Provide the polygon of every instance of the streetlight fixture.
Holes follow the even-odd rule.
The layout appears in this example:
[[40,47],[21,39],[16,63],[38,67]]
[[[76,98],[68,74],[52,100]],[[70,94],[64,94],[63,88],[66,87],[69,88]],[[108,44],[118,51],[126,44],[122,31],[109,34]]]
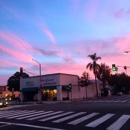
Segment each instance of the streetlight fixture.
[[39,70],[40,82],[39,84],[40,88],[40,103],[41,101],[41,96],[42,92],[41,85],[41,64],[36,60],[31,58],[30,60],[33,61],[37,62],[39,65]]
[[126,54],[130,52],[130,51],[124,51],[124,54]]

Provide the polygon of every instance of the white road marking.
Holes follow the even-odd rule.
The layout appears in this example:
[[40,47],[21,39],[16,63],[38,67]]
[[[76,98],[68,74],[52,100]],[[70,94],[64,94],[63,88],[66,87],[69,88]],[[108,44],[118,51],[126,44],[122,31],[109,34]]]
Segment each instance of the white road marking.
[[41,115],[48,113],[54,112],[52,111],[48,111],[46,112],[42,112],[35,114],[31,115],[18,118],[15,118],[19,120],[21,119],[24,119],[36,116]]
[[3,125],[1,126],[0,127],[4,127],[9,125]]
[[12,125],[21,126],[34,128],[46,130],[63,130],[65,129],[54,128],[42,126],[33,125],[27,124],[16,123],[6,122],[0,122],[1,124]]
[[124,101],[119,101],[122,102],[127,102],[129,100],[122,100]]
[[118,130],[126,123],[129,118],[130,120],[130,115],[122,115],[119,119],[107,128],[107,130]]
[[89,127],[90,127],[94,128],[104,122],[110,118],[114,115],[116,114],[107,114],[98,119],[84,126]]
[[59,123],[65,121],[72,118],[86,113],[87,112],[80,112],[75,114],[62,118],[61,118],[57,120],[56,120],[52,122]]
[[8,110],[9,109],[22,107],[31,106],[35,105],[36,104],[32,104],[28,105],[17,105],[9,106],[2,108],[0,108],[0,110]]
[[50,117],[44,119],[38,120],[41,121],[45,121],[49,120],[60,117],[66,115],[73,113],[75,112],[68,112],[58,115]]
[[112,101],[115,102],[120,102],[122,100],[114,100],[116,101]]
[[41,118],[52,115],[64,112],[62,111],[57,111],[59,112],[54,112],[44,115],[31,118],[27,119],[28,120],[32,120]]
[[90,118],[99,114],[100,113],[93,113],[89,114],[83,117],[77,119],[66,124],[76,125]]
[[[23,111],[17,112],[19,111],[15,111],[12,113],[9,112],[2,115],[0,115],[0,118],[8,117],[18,115],[20,112],[20,114],[29,113],[27,111]],[[30,112],[30,111],[29,110],[29,112]],[[34,112],[34,111],[33,110],[33,112]]]
[[13,115],[6,118],[7,119],[11,119],[19,117],[24,116],[31,114],[35,114],[40,112],[38,111],[36,112],[30,112],[24,113],[20,113],[15,116]]

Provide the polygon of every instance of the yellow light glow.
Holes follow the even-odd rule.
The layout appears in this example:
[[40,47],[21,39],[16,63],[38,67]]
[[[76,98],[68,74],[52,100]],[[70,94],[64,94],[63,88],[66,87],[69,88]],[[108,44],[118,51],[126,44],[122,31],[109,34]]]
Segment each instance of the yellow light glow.
[[34,59],[30,58],[30,62],[31,61]]
[[3,103],[0,103],[0,105],[3,105]]
[[57,90],[53,90],[54,93],[57,93]]
[[9,102],[6,102],[6,106],[8,103]]

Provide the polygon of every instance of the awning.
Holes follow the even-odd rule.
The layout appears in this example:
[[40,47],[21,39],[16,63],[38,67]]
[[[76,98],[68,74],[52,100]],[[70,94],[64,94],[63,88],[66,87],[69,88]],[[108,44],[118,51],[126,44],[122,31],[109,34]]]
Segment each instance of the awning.
[[23,92],[34,92],[38,91],[38,87],[30,87],[28,88],[24,88],[19,91]]
[[63,87],[62,85],[62,90],[70,90],[70,89],[69,85],[64,85]]
[[53,90],[58,88],[55,86],[45,86],[41,89],[44,90]]

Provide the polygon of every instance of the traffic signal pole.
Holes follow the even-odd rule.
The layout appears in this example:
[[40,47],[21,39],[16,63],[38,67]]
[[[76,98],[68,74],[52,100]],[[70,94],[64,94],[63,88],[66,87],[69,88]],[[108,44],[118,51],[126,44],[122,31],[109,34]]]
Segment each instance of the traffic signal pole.
[[130,66],[116,66],[119,67],[123,67],[126,71],[126,76],[127,74],[127,68],[130,68]]

